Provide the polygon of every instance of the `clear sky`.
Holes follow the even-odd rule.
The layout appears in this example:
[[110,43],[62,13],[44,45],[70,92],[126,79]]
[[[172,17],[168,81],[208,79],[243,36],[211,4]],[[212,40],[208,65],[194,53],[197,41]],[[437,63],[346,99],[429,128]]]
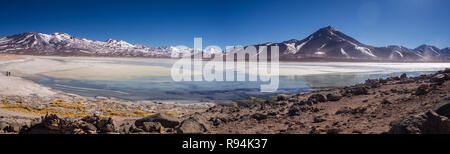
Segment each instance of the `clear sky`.
[[441,48],[450,46],[450,0],[312,0],[308,1],[292,0],[196,0],[120,0],[57,0],[53,1],[45,0],[7,0],[0,3],[0,37],[25,32],[38,32],[43,33],[64,32],[78,37],[102,41],[111,38],[152,46],[180,45],[193,46],[193,37],[202,37],[204,46],[209,45],[218,45],[222,47],[229,45],[248,45],[267,42],[278,42],[293,39],[302,39],[320,28],[330,25],[366,44],[377,46],[384,46],[394,44],[414,48],[422,44],[430,44]]

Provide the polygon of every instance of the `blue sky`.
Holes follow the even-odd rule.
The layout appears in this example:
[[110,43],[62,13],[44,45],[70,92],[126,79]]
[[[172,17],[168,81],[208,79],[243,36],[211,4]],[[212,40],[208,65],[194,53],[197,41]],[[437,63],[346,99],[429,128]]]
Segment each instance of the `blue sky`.
[[175,0],[143,0],[139,1],[133,0],[76,0],[60,0],[56,1],[44,0],[12,0],[3,2],[0,6],[0,37],[25,32],[39,32],[44,33],[65,32],[75,36],[95,40],[103,41],[109,38],[124,40],[131,43],[137,43],[152,46],[179,45],[193,46],[193,37],[203,37],[203,46],[210,45],[217,45],[223,47],[230,45],[247,45],[268,42],[278,42],[293,39],[302,39],[322,27],[330,25],[366,44],[377,46],[384,46],[394,44],[414,48],[422,44],[430,44],[441,48],[450,46],[450,0],[313,0],[309,1],[291,0]]

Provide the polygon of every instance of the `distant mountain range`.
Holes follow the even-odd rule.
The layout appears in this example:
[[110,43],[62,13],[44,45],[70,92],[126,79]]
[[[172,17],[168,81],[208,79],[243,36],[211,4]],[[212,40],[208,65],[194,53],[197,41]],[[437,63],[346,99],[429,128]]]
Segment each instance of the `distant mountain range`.
[[270,43],[260,44],[269,46],[276,45],[280,47],[280,59],[296,60],[301,59],[311,59],[354,60],[368,60],[391,61],[429,61],[450,60],[450,52],[449,48],[441,49],[428,45],[422,45],[414,49],[409,49],[402,46],[393,45],[385,47],[375,47],[361,43],[353,38],[348,36],[332,27],[328,26],[319,30],[302,40],[296,40],[294,39],[279,43]]
[[[450,48],[440,49],[430,45],[422,45],[414,49],[410,49],[402,46],[393,45],[385,47],[376,47],[364,44],[330,26],[319,29],[319,30],[302,40],[293,39],[279,43],[266,43],[255,45],[258,46],[262,45],[269,46],[279,46],[281,60],[337,60],[335,61],[345,60],[392,61],[446,61],[450,60]],[[150,47],[138,44],[134,45],[121,40],[117,40],[109,39],[104,42],[88,40],[88,39],[74,37],[64,33],[43,34],[41,33],[28,32],[24,33],[0,38],[0,53],[22,54],[33,55],[48,55],[71,56],[98,56],[121,57],[145,57],[162,58],[179,57],[184,54],[193,52],[193,48],[180,48],[172,46],[162,47]],[[213,54],[214,52],[203,52]]]

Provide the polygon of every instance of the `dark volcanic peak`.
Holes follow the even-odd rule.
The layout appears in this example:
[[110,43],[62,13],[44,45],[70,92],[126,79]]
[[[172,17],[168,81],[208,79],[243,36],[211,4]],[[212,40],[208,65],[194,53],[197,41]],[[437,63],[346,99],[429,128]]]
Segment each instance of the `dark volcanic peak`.
[[315,58],[340,58],[345,59],[362,58],[367,59],[372,57],[376,57],[369,48],[370,46],[365,45],[346,35],[340,32],[333,27],[329,26],[320,29],[306,38],[300,41],[288,41],[276,44],[280,46],[280,52],[283,58],[289,59],[308,58],[312,57]]
[[292,39],[287,41],[281,42],[284,43],[294,43],[299,42],[301,41],[296,39]]
[[323,32],[332,33],[338,31],[337,29],[331,26],[327,26],[327,27],[322,28],[317,31],[319,32]]
[[402,46],[394,45],[383,47],[375,47],[364,44],[349,36],[339,31],[335,28],[331,26],[322,28],[302,40],[293,39],[279,43],[272,43],[269,45],[276,45],[280,47],[280,58],[288,60],[308,59],[312,58],[335,59],[347,60],[345,59],[374,60],[381,61],[385,60],[394,61],[424,61],[445,59],[445,57],[441,57],[440,54],[433,54],[429,56],[428,51],[440,50],[434,47],[427,47],[423,49],[424,52],[419,52]]
[[439,56],[440,54],[440,49],[434,46],[430,45],[429,45],[424,44],[414,49],[414,51],[415,51],[419,53],[423,54],[427,56]]

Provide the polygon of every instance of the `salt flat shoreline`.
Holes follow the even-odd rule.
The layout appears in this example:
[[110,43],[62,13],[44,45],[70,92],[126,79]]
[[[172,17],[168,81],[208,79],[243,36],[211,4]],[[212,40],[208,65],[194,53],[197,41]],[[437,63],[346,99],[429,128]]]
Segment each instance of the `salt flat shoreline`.
[[[39,57],[16,55],[0,55],[3,63],[0,63],[0,69],[2,73],[0,76],[0,95],[3,105],[0,111],[0,115],[6,117],[33,117],[37,118],[44,115],[48,112],[50,113],[55,112],[60,114],[65,117],[80,117],[86,115],[96,114],[108,117],[120,118],[125,117],[140,117],[160,112],[166,113],[168,112],[178,116],[204,109],[213,105],[209,103],[189,104],[181,104],[174,101],[167,101],[163,102],[159,101],[128,101],[120,99],[103,97],[85,97],[78,95],[55,90],[35,83],[23,78],[47,72],[54,71],[69,70],[73,68],[84,67],[88,67],[88,65],[70,66],[68,67],[59,65],[53,61],[40,61]],[[13,70],[11,76],[6,76],[2,72]],[[35,63],[27,64],[23,64],[24,61],[36,61]],[[40,67],[33,67],[39,64],[43,65]],[[21,67],[16,67],[16,65],[26,65]]]

